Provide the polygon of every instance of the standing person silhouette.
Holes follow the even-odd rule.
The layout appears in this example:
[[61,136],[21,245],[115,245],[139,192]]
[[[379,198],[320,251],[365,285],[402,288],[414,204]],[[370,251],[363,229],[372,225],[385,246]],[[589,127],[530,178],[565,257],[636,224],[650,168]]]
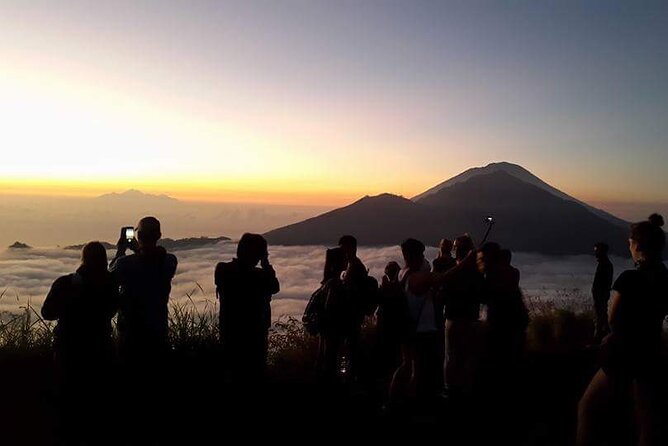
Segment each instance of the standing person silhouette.
[[[168,332],[168,305],[171,289],[171,282],[177,267],[177,258],[156,244],[162,236],[160,222],[154,217],[144,217],[138,223],[135,232],[137,238],[128,241],[122,233],[117,245],[117,253],[110,266],[110,270],[120,286],[120,301],[118,319],[119,353],[123,369],[124,399],[127,403],[127,409],[123,412],[127,419],[125,426],[130,434],[137,437],[143,443],[159,441],[159,437],[165,433],[160,427],[166,406],[163,401],[167,381],[166,362],[169,347]],[[125,255],[128,248],[134,253]]]
[[475,262],[463,262],[471,252],[475,253],[475,246],[470,236],[466,234],[456,238],[454,242],[455,255],[460,272],[445,286],[446,351],[445,381],[450,396],[469,394],[472,390],[474,376],[476,372],[479,345],[479,329],[480,305],[483,280],[482,276],[477,269]]
[[478,270],[484,276],[481,299],[487,308],[487,315],[485,325],[486,375],[488,387],[497,392],[502,391],[513,391],[513,383],[517,382],[520,362],[524,352],[529,317],[519,285],[519,275],[516,269],[505,262],[500,246],[493,242],[487,242],[478,250],[477,259]]
[[54,354],[58,382],[63,404],[61,413],[66,443],[78,443],[85,441],[101,442],[105,439],[99,436],[109,428],[103,425],[111,414],[105,414],[107,398],[111,389],[112,343],[112,331],[111,320],[118,308],[118,286],[107,269],[107,252],[100,242],[89,242],[83,247],[81,263],[75,273],[60,277],[53,284],[41,308],[43,319],[58,321],[55,329]]
[[519,443],[522,419],[515,407],[506,403],[511,399],[522,400],[522,361],[524,354],[527,327],[529,320],[528,314],[519,285],[519,271],[510,265],[509,257],[495,242],[487,242],[477,252],[477,266],[484,279],[482,289],[481,300],[486,306],[487,311],[484,323],[484,347],[481,365],[481,379],[479,383],[486,401],[482,406],[487,416],[486,426],[490,429],[485,434],[494,435],[488,440],[511,444]]
[[600,354],[600,366],[581,399],[578,408],[577,444],[581,446],[604,444],[608,438],[614,436],[606,419],[609,411],[620,395],[632,394],[638,427],[638,445],[668,445],[667,429],[668,425],[666,406],[668,395],[665,384],[666,374],[661,362],[662,340],[662,326],[668,311],[668,270],[662,260],[666,237],[662,228],[664,221],[660,215],[654,214],[648,220],[632,224],[629,239],[629,250],[636,265],[636,269],[624,271],[614,283],[609,318],[611,332],[602,342]]
[[415,273],[431,271],[429,263],[424,257],[425,245],[420,241],[413,239],[408,239],[401,244],[402,253],[406,264],[399,276],[406,298],[412,329],[407,351],[410,355],[415,378],[414,386],[416,395],[421,401],[435,402],[437,397],[443,392],[444,354],[445,354],[443,308],[437,301],[438,296],[433,286],[419,290],[414,287],[411,281],[411,276]]
[[[171,290],[171,281],[175,274],[177,266],[177,258],[172,254],[168,254],[165,249],[157,244],[162,235],[160,222],[154,217],[144,217],[139,222],[136,229],[136,239],[129,242],[122,235],[117,245],[117,254],[111,263],[110,270],[119,282],[121,295],[118,322],[118,327],[121,353],[125,360],[145,362],[151,356],[164,354],[168,347],[168,302]],[[134,253],[125,255],[128,248]]]
[[595,325],[594,340],[596,344],[600,343],[604,336],[609,333],[608,314],[608,306],[613,279],[613,266],[608,256],[609,247],[606,243],[601,242],[594,244],[594,253],[598,263],[595,274],[592,286],[592,292],[595,315]]
[[237,247],[237,256],[232,261],[218,263],[215,269],[214,279],[216,287],[217,296],[220,301],[220,336],[226,365],[230,378],[234,384],[241,382],[261,385],[267,364],[268,344],[268,331],[271,325],[271,297],[281,289],[275,272],[268,259],[269,255],[267,242],[261,235],[246,233],[241,238]]
[[410,326],[409,316],[405,293],[402,288],[402,284],[399,280],[400,266],[397,262],[391,261],[386,265],[378,295],[379,299],[377,314],[377,340],[378,366],[380,371],[384,375],[391,371],[393,373],[398,366],[401,358],[401,345],[406,339],[407,331]]
[[347,257],[341,247],[337,247],[326,250],[325,264],[320,288],[316,293],[321,293],[318,311],[319,324],[318,329],[318,343],[319,347],[316,368],[319,378],[329,383],[335,378],[338,356],[342,341],[346,336],[336,314],[332,314],[332,300],[338,300],[344,291],[341,277],[347,266]]
[[432,265],[432,271],[436,273],[442,273],[447,271],[456,265],[456,260],[452,256],[453,242],[450,240],[445,238],[440,241],[439,246],[439,250],[437,258],[433,260]]
[[318,374],[325,384],[330,385],[336,382],[338,372],[342,378],[358,378],[359,363],[362,358],[360,354],[360,334],[365,317],[374,313],[377,300],[378,282],[369,275],[367,269],[357,255],[357,240],[351,234],[340,237],[339,247],[327,251],[327,255],[322,292],[324,297],[324,304],[322,310],[322,328],[320,334],[320,347],[318,361]]

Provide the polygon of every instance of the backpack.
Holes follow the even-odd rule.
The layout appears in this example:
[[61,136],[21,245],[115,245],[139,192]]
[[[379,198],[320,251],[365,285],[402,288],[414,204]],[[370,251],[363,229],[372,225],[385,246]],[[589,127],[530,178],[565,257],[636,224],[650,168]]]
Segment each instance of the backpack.
[[322,284],[317,290],[313,292],[308,302],[302,317],[302,322],[305,330],[308,334],[313,336],[317,335],[322,331],[323,325],[323,320],[325,304],[327,296],[326,284]]

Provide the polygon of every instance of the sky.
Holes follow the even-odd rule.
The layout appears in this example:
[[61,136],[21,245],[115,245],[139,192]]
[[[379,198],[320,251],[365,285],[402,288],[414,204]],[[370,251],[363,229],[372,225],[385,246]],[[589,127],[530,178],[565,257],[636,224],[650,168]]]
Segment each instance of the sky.
[[367,194],[389,192],[411,197],[468,168],[496,161],[516,162],[564,192],[607,209],[648,209],[668,200],[668,2],[573,1],[239,1],[38,1],[3,0],[0,5],[0,193],[23,196],[91,196],[133,188],[170,195],[182,200],[332,206],[341,205]]

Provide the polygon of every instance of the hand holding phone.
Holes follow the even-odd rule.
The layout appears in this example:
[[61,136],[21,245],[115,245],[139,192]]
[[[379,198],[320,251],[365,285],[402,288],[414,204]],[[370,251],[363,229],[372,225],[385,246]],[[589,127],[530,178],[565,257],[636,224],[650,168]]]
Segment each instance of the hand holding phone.
[[133,227],[129,226],[127,227],[122,228],[122,233],[124,237],[128,243],[131,243],[135,236],[135,232]]
[[267,255],[263,257],[262,258],[260,262],[261,262],[261,266],[264,270],[265,269],[271,268],[271,266],[268,259],[268,255]]
[[117,245],[118,251],[124,251],[128,248],[134,251],[136,246],[135,232],[134,227],[130,226],[126,226],[121,229],[121,233]]

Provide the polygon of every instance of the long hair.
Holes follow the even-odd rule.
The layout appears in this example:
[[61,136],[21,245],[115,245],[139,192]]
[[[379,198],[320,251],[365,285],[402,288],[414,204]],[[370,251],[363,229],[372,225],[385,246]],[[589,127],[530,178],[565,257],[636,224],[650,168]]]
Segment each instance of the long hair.
[[93,271],[97,272],[104,271],[106,272],[108,264],[107,253],[105,248],[99,241],[91,241],[84,246],[82,250],[81,267],[89,271]]

